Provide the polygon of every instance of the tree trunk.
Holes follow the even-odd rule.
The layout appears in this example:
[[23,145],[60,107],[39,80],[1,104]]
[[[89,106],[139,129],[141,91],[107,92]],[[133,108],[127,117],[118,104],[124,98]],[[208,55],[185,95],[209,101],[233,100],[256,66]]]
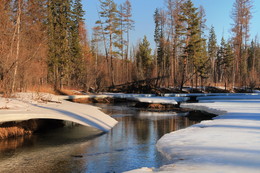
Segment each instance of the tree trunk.
[[18,62],[20,50],[20,31],[21,15],[21,0],[18,0],[18,5],[17,20],[16,26],[17,28],[17,42],[16,49],[15,64],[13,78],[13,80],[11,92],[12,93],[14,92],[16,83],[16,79],[18,67]]
[[187,61],[186,58],[184,58],[183,63],[183,70],[181,82],[180,89],[180,91],[182,91],[184,84],[185,79],[186,67],[187,62],[185,61]]

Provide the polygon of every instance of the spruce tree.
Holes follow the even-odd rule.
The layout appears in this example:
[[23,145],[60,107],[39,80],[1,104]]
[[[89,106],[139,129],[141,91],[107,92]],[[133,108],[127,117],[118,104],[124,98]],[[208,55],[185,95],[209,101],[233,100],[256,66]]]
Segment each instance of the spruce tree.
[[[204,50],[204,48],[203,44],[204,40],[202,37],[202,29],[201,25],[203,20],[199,15],[199,13],[198,8],[194,7],[194,5],[191,0],[188,0],[182,4],[181,9],[181,14],[179,19],[182,23],[182,27],[178,27],[180,28],[179,32],[183,37],[182,43],[184,48],[182,58],[183,56],[183,67],[181,84],[180,89],[181,89],[181,91],[183,86],[186,81],[186,77],[187,67],[189,67],[188,70],[189,75],[190,73],[194,74],[195,73],[197,78],[201,66],[197,64],[202,62],[200,55]],[[188,65],[187,62],[191,62]],[[196,83],[197,85],[197,81],[196,79]]]
[[73,83],[75,84],[84,83],[84,69],[86,64],[85,63],[83,55],[82,44],[80,43],[83,43],[85,38],[81,38],[80,35],[80,31],[84,26],[84,21],[83,17],[84,15],[84,11],[82,5],[81,0],[75,0],[74,4],[73,5],[71,20],[70,37],[70,46],[71,62],[70,77]]
[[225,55],[225,50],[226,42],[224,38],[222,37],[220,46],[217,52],[216,68],[217,75],[216,76],[217,79],[216,82],[221,82],[222,80],[224,70],[223,70],[224,68],[223,67]]
[[218,49],[216,36],[215,31],[213,26],[212,25],[209,33],[208,46],[208,55],[211,61],[211,73],[213,77],[213,80],[216,84],[216,68],[215,63],[217,56],[217,51]]
[[70,32],[69,31],[71,23],[71,17],[70,19],[71,12],[71,8],[70,0],[58,0],[54,1],[50,0],[48,2],[48,32],[49,38],[48,36],[49,54],[48,64],[49,70],[49,79],[54,85],[54,89],[61,89],[65,83],[65,79],[68,79],[69,72],[70,66],[70,41],[69,37]]
[[156,43],[157,49],[157,73],[158,77],[161,76],[168,76],[170,72],[169,68],[170,62],[170,53],[169,40],[170,39],[166,40],[165,36],[166,18],[165,13],[163,10],[159,10],[157,8],[154,14],[155,29],[154,34],[154,39]]
[[225,44],[224,51],[223,68],[224,74],[225,90],[227,85],[227,84],[232,82],[232,80],[235,80],[231,77],[232,75],[232,70],[234,74],[233,66],[234,62],[234,55],[232,47],[230,42],[228,42]]
[[223,63],[226,69],[230,71],[232,67],[234,58],[234,55],[231,44],[232,43],[228,42],[225,44],[224,51],[224,56]]
[[152,49],[150,47],[150,43],[148,41],[146,36],[145,35],[141,43],[139,43],[138,52],[137,50],[136,59],[136,63],[138,68],[139,74],[143,79],[145,78],[149,78],[151,76],[152,68],[152,57],[151,53]]

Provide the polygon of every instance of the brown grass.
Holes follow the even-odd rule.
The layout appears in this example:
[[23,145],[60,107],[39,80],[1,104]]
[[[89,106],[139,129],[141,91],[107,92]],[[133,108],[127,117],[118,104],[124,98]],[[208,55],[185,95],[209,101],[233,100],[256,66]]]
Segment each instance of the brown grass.
[[56,93],[53,88],[52,86],[48,85],[43,85],[39,86],[33,86],[27,89],[27,91],[32,92],[41,92],[53,94],[57,94]]
[[112,103],[115,101],[113,100],[115,99],[111,98],[107,97],[109,98],[82,98],[74,99],[71,101],[78,103]]
[[72,99],[73,102],[80,103],[93,103],[93,101],[91,99],[87,98],[80,98],[76,99]]
[[149,103],[148,108],[157,109],[165,109],[165,106],[161,104],[152,104],[154,103],[150,104]]
[[14,122],[6,122],[0,125],[0,139],[12,138],[16,138],[17,137],[30,135],[35,131],[38,129],[38,125],[37,120],[26,120],[28,121]]
[[1,107],[0,106],[0,110],[2,110],[11,109],[9,107],[5,106]]
[[64,95],[83,95],[81,93],[75,92],[77,90],[67,89],[61,89],[59,92]]
[[5,128],[0,128],[0,139],[4,139],[9,138],[18,137],[27,135],[31,135],[32,133],[32,131],[23,129],[24,128],[16,127],[3,127]]
[[54,86],[48,85],[43,85],[41,86],[34,86],[27,89],[27,91],[32,92],[41,92],[53,94],[71,95],[80,95],[82,94],[78,92],[74,92],[79,90],[78,89],[68,88],[64,88],[58,91],[55,91],[53,87]]

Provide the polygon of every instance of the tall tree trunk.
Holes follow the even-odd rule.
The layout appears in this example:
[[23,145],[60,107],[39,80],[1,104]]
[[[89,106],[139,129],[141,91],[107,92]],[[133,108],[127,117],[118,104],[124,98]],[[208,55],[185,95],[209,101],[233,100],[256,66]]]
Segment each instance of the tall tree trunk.
[[13,93],[15,91],[16,79],[18,67],[18,62],[20,50],[20,31],[21,15],[21,0],[18,0],[18,5],[17,20],[16,26],[17,28],[17,42],[16,49],[15,64],[13,78],[13,80],[11,92]]
[[183,61],[183,67],[182,76],[180,88],[180,91],[182,91],[184,85],[186,73],[187,60],[186,56]]
[[115,85],[114,80],[114,74],[113,59],[113,48],[112,37],[112,33],[110,33],[110,39],[109,37],[110,41],[110,44],[109,42],[110,46],[109,48],[110,60],[110,71],[111,85],[114,86]]

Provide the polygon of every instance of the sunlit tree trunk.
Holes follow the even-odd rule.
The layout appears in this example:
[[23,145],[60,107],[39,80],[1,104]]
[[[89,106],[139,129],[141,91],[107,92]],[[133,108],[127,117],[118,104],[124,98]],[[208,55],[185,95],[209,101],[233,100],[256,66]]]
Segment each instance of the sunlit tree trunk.
[[14,64],[15,63],[13,76],[13,80],[11,92],[13,93],[15,90],[16,80],[18,67],[18,63],[20,50],[20,31],[21,15],[21,7],[22,3],[21,1],[23,0],[18,0],[18,4],[17,19],[16,28],[17,26],[17,40],[16,51],[15,60]]

